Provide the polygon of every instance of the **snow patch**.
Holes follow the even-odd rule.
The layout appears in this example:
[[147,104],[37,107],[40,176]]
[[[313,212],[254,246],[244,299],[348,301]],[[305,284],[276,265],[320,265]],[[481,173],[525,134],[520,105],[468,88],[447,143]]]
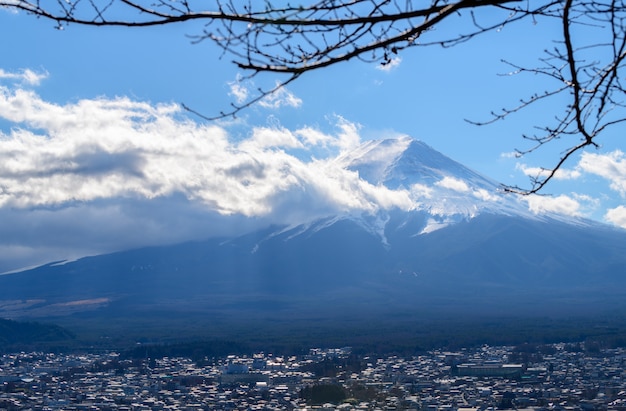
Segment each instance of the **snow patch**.
[[426,224],[422,231],[417,234],[419,235],[428,234],[441,229],[449,226],[451,222],[447,221],[438,221],[434,219],[430,218],[432,219],[428,219]]

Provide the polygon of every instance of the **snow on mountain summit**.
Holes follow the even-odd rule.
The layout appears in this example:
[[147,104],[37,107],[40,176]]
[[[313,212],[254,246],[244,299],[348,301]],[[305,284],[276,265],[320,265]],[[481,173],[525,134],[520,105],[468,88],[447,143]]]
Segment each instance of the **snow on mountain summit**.
[[504,193],[499,183],[470,169],[442,154],[421,141],[408,137],[367,141],[336,159],[340,168],[357,173],[360,180],[376,187],[382,187],[393,192],[401,192],[410,203],[410,207],[404,208],[381,204],[373,210],[353,210],[337,215],[330,215],[297,225],[292,225],[279,233],[291,238],[322,231],[342,221],[349,220],[380,239],[383,244],[391,246],[390,237],[401,231],[404,235],[415,236],[427,234],[485,214],[535,220],[546,218],[554,219],[558,216],[542,216],[532,213],[523,199],[516,195]]
[[407,190],[415,204],[415,209],[425,211],[437,220],[436,224],[440,225],[444,220],[455,220],[472,218],[483,212],[511,215],[530,215],[525,205],[521,204],[515,196],[503,194],[498,183],[477,173],[440,153],[421,141],[408,137],[402,137],[396,139],[374,140],[365,142],[354,150],[339,159],[346,168],[359,173],[360,178],[374,185],[383,185],[392,190]]
[[447,177],[465,181],[473,186],[495,191],[500,186],[495,182],[484,177],[440,153],[421,141],[408,137],[402,137],[395,139],[373,140],[366,142],[340,159],[345,162],[347,169],[358,171],[361,178],[373,184],[383,184],[391,189],[406,188],[417,183],[428,185],[433,185]]

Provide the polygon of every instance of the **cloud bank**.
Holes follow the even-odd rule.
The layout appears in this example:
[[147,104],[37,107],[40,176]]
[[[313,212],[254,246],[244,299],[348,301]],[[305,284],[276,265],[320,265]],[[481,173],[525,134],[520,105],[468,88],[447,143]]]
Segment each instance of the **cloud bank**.
[[35,86],[39,85],[42,81],[48,77],[48,73],[44,72],[38,73],[32,70],[28,69],[21,70],[18,72],[8,72],[0,68],[0,80],[7,80],[16,81],[28,85]]
[[[179,105],[171,104],[154,105],[125,98],[81,100],[65,104],[57,104],[43,100],[38,94],[23,87],[0,86],[0,118],[10,125],[0,129],[0,217],[3,222],[0,234],[0,272],[17,264],[26,264],[33,255],[39,255],[37,263],[142,245],[168,243],[247,231],[255,226],[279,222],[289,224],[316,217],[348,212],[375,212],[380,208],[411,207],[407,192],[392,191],[383,186],[373,186],[335,160],[339,154],[360,144],[358,126],[339,117],[335,117],[334,132],[330,133],[307,127],[292,131],[278,125],[252,128],[247,138],[236,141],[221,126],[200,124],[187,118]],[[18,82],[22,77],[4,76]],[[70,248],[72,256],[62,252]]]
[[[142,246],[172,243],[241,233],[274,223],[295,224],[326,216],[341,214],[373,214],[380,210],[420,208],[433,197],[441,197],[440,190],[486,202],[499,201],[492,193],[470,187],[462,180],[446,177],[431,186],[418,184],[394,190],[364,181],[357,172],[347,169],[341,157],[361,143],[359,126],[340,117],[334,117],[330,133],[307,126],[292,131],[277,124],[250,128],[246,138],[230,136],[227,128],[214,124],[202,124],[190,119],[178,104],[152,104],[123,97],[87,99],[61,104],[46,101],[29,87],[36,86],[46,75],[25,71],[17,73],[0,72],[0,256],[0,272],[28,265]],[[612,188],[624,195],[626,176],[624,154],[617,151],[607,156],[582,158],[580,170],[613,179]],[[528,201],[533,212],[557,212],[581,216],[581,198],[562,196],[551,200],[537,197]],[[300,104],[299,99],[285,91],[267,102],[269,108]],[[626,211],[619,207],[607,213],[606,220],[626,227]],[[442,196],[440,213],[445,214],[445,200]],[[232,93],[245,93],[241,88]]]
[[87,100],[65,105],[57,105],[44,101],[32,91],[0,89],[0,116],[19,126],[0,134],[0,208],[54,208],[114,198],[156,199],[179,195],[222,215],[240,214],[249,217],[268,217],[291,194],[309,200],[301,205],[312,214],[311,200],[316,199],[315,209],[324,209],[328,213],[351,209],[374,210],[379,206],[380,198],[389,194],[385,187],[372,187],[355,173],[344,169],[331,156],[323,160],[304,160],[289,151],[294,150],[306,151],[321,145],[330,153],[348,150],[360,142],[355,126],[338,117],[336,135],[326,135],[307,128],[293,131],[278,127],[254,127],[248,138],[236,143],[230,141],[226,130],[216,125],[202,125],[184,118],[178,105],[151,105],[126,98]]
[[[617,193],[621,199],[626,199],[626,155],[620,150],[616,150],[606,153],[583,152],[580,157],[578,163],[571,169],[562,168],[555,173],[554,180],[565,180],[580,181],[587,176],[596,176],[607,182],[610,190]],[[577,193],[571,193],[570,195],[562,194],[556,197],[538,196],[530,196],[527,200],[530,210],[536,213],[555,212],[566,215],[579,217],[588,215],[590,211],[599,209],[601,201],[588,195]],[[604,215],[604,220],[609,223],[626,229],[626,209],[623,204],[608,208]],[[515,168],[530,177],[546,177],[549,171],[545,169],[518,163]]]

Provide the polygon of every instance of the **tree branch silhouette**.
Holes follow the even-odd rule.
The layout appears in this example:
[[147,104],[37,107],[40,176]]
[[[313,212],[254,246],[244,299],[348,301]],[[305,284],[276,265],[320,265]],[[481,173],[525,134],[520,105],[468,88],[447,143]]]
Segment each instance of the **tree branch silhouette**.
[[[572,156],[588,147],[599,147],[598,138],[605,131],[626,121],[623,113],[626,90],[622,84],[626,44],[626,6],[623,0],[428,0],[310,0],[293,5],[287,2],[267,0],[216,0],[210,1],[186,0],[0,0],[0,6],[54,21],[58,29],[75,24],[90,26],[117,26],[136,28],[197,22],[203,25],[191,37],[194,43],[210,41],[218,45],[237,67],[247,73],[243,80],[267,73],[283,77],[274,87],[259,90],[246,101],[236,104],[214,116],[203,114],[183,104],[184,108],[207,121],[235,116],[309,72],[319,70],[354,59],[385,66],[407,49],[432,46],[451,47],[525,19],[554,19],[560,22],[561,34],[552,47],[546,49],[537,67],[524,67],[506,61],[514,70],[511,75],[533,74],[548,78],[554,87],[521,100],[517,106],[492,112],[490,119],[470,123],[484,125],[505,119],[533,105],[565,95],[568,101],[561,113],[556,113],[552,123],[536,126],[537,134],[521,136],[532,144],[529,148],[516,150],[517,156],[523,156],[557,140],[568,140],[567,147],[553,165],[531,178],[531,188],[504,187],[505,191],[529,194],[542,190]],[[457,25],[459,29],[443,28],[445,22]]]

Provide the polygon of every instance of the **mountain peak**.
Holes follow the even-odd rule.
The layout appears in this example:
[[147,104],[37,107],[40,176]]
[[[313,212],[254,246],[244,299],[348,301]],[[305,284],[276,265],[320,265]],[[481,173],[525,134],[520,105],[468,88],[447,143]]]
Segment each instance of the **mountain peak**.
[[358,172],[360,178],[374,185],[383,185],[392,190],[407,190],[416,205],[415,211],[426,212],[428,222],[426,232],[446,226],[450,223],[469,219],[485,212],[493,214],[532,216],[525,205],[520,202],[518,197],[504,194],[500,189],[500,184],[470,169],[442,154],[423,142],[407,136],[398,138],[367,141],[339,159],[347,169]]
[[361,178],[375,185],[383,184],[391,189],[408,188],[415,184],[431,186],[447,178],[453,178],[464,181],[476,187],[495,191],[499,189],[499,184],[483,176],[440,153],[422,141],[406,136],[398,138],[367,141],[341,158],[347,168],[358,172]]

